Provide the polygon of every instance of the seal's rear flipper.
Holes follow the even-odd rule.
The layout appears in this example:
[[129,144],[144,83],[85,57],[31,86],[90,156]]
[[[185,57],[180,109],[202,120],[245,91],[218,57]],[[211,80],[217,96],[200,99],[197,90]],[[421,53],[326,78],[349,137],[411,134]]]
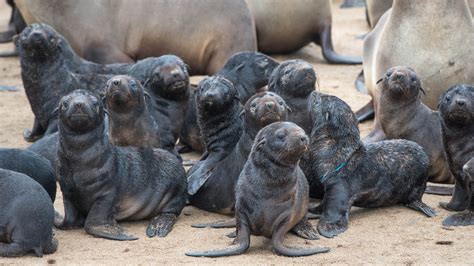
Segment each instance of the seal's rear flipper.
[[355,86],[357,90],[358,91],[365,94],[368,94],[368,90],[365,84],[364,71],[365,70],[361,70],[361,71],[358,75],[355,81]]
[[433,217],[437,216],[437,213],[430,207],[424,203],[418,200],[417,200],[405,205],[409,208],[419,211],[423,213],[427,216],[429,217]]
[[[11,242],[13,243],[0,243],[0,257],[18,257],[26,254],[30,251],[18,243]],[[42,252],[39,257],[37,253],[38,258],[42,256]]]
[[314,42],[321,45],[322,52],[324,57],[328,63],[335,64],[362,64],[362,57],[340,55],[336,53],[333,48],[331,32],[331,25],[326,25],[321,33],[320,33],[314,38]]
[[0,43],[8,43],[13,41],[13,36],[16,34],[14,30],[6,30],[8,31],[0,32]]
[[454,187],[442,186],[438,186],[428,185],[426,188],[424,193],[436,195],[450,196],[452,195],[454,191]]
[[359,122],[363,122],[374,118],[375,116],[373,102],[372,100],[364,106],[362,108],[355,112],[356,117],[358,121]]
[[122,241],[129,241],[136,240],[139,238],[138,237],[131,235],[127,234],[126,231],[121,228],[117,225],[110,224],[112,225],[87,225],[83,228],[87,231],[86,232],[96,237],[106,238],[106,239]]
[[217,222],[212,223],[196,224],[192,224],[191,226],[195,228],[204,228],[208,227],[215,228],[232,228],[236,227],[236,220],[235,218],[231,218],[233,219],[219,221]]
[[319,234],[327,238],[332,238],[344,232],[348,229],[348,222],[346,216],[342,216],[340,221],[335,221],[331,222],[323,220],[320,220],[317,226],[317,227]]
[[296,234],[298,236],[304,239],[312,240],[316,240],[320,238],[319,237],[317,231],[312,225],[305,217],[301,221],[292,228],[292,232]]
[[172,229],[177,219],[177,216],[173,214],[168,213],[164,213],[159,215],[152,219],[148,227],[147,228],[146,233],[148,237],[155,237],[153,236],[165,237]]
[[442,222],[443,226],[463,226],[474,225],[474,214],[472,210],[466,210],[461,213],[457,213],[449,216]]

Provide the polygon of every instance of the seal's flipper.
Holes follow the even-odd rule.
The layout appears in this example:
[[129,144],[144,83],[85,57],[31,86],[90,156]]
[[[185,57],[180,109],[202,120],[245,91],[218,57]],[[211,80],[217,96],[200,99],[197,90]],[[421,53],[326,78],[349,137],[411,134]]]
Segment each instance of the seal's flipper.
[[33,142],[37,140],[43,136],[46,130],[40,124],[39,122],[35,117],[33,127],[31,130],[26,129],[23,133],[23,138],[24,136],[25,141],[29,142]]
[[12,51],[4,52],[0,53],[0,58],[7,57],[13,57],[18,56],[18,53],[16,49]]
[[405,205],[409,208],[419,211],[423,213],[427,216],[429,217],[433,217],[437,216],[437,213],[430,207],[424,203],[418,200],[417,200]]
[[344,232],[348,229],[348,219],[344,218],[338,221],[327,221],[323,219],[320,220],[317,226],[317,227],[319,234],[327,238],[332,238]]
[[339,185],[335,185],[327,186],[323,201],[324,203],[322,207],[323,211],[322,217],[321,217],[317,226],[318,232],[323,236],[327,238],[331,238],[336,236],[346,231],[348,227],[349,212],[351,208],[350,197],[350,193],[345,185],[337,184]]
[[449,216],[442,222],[443,226],[463,226],[474,225],[474,214],[472,210],[466,210],[461,213],[457,213]]
[[272,247],[274,252],[280,255],[291,257],[306,256],[312,255],[320,253],[327,253],[330,249],[326,247],[318,248],[311,248],[305,249],[293,247],[288,247],[283,244],[283,240],[286,233],[286,226],[282,224],[276,228],[276,230],[273,234],[271,244],[272,242]]
[[321,215],[321,214],[316,213],[312,213],[308,212],[306,216],[308,220],[309,219],[320,219]]
[[236,238],[237,236],[237,231],[233,231],[233,232],[227,234],[226,236],[229,238]]
[[323,202],[320,202],[322,203],[315,207],[313,207],[308,209],[308,212],[307,217],[312,220],[311,215],[319,216],[317,217],[320,218],[323,212]]
[[373,101],[372,100],[364,106],[355,113],[358,122],[363,122],[374,118],[375,116]]
[[457,179],[455,185],[453,195],[449,203],[443,202],[439,202],[439,206],[449,211],[462,211],[468,208],[469,206],[469,200],[470,196],[468,193],[469,189],[467,185],[461,184]]
[[442,186],[438,186],[428,185],[425,190],[424,193],[436,195],[449,196],[451,196],[452,195],[454,191],[454,187]]
[[[0,91],[18,91],[18,88],[15,86],[2,85],[1,87],[0,85]],[[2,55],[0,52],[0,57],[2,57]]]
[[193,195],[204,185],[211,175],[211,170],[206,163],[201,163],[196,170],[191,173],[192,174],[188,176],[188,186],[187,190],[189,195]]
[[153,236],[165,237],[172,229],[178,217],[174,214],[166,213],[159,215],[152,219],[150,223],[147,228],[146,233],[148,237],[155,237]]
[[79,228],[83,226],[85,222],[85,218],[76,208],[70,201],[66,199],[63,194],[63,198],[64,212],[65,212],[64,219],[61,215],[55,211],[54,224],[58,229],[62,229],[63,230],[68,229]]
[[[25,247],[21,246],[19,243],[15,243],[14,242],[10,243],[0,243],[0,257],[18,257],[24,255],[25,255],[31,250],[29,250]],[[35,254],[39,257],[43,257],[41,252],[40,256],[37,255],[39,254]]]
[[235,218],[231,218],[233,219],[224,220],[211,223],[197,224],[192,224],[191,226],[195,228],[204,228],[208,227],[215,228],[232,228],[236,227],[236,220]]
[[319,239],[319,237],[317,231],[312,225],[305,217],[301,221],[292,228],[292,232],[296,234],[298,236],[304,239],[313,240]]
[[358,75],[355,81],[355,86],[357,90],[358,91],[365,94],[368,94],[368,90],[365,84],[364,72],[362,69],[361,71]]
[[129,241],[136,240],[139,238],[137,237],[129,234],[124,230],[121,228],[116,224],[96,225],[92,225],[86,224],[85,228],[84,226],[86,232],[94,236],[108,239],[112,240],[125,241]]
[[326,25],[323,30],[315,40],[315,42],[320,44],[322,50],[323,56],[327,61],[328,63],[335,64],[362,64],[362,58],[353,56],[346,56],[338,54],[334,51],[332,42],[331,29],[331,25]]
[[13,36],[17,33],[13,30],[6,30],[8,31],[0,32],[0,43],[8,43],[13,41]]

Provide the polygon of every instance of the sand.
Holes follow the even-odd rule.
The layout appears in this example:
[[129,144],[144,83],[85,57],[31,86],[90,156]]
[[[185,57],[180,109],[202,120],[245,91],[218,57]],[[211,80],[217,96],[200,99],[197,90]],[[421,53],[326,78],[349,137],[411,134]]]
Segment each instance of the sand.
[[[10,259],[0,258],[0,263],[31,264],[90,264],[94,263],[107,264],[185,264],[325,264],[329,263],[348,264],[374,263],[381,264],[431,264],[438,263],[474,264],[474,226],[451,229],[442,229],[441,221],[450,214],[438,206],[438,201],[448,201],[449,197],[425,195],[423,200],[437,211],[439,215],[435,218],[428,218],[419,213],[401,206],[377,209],[352,209],[348,231],[333,239],[325,239],[309,241],[288,234],[285,244],[304,247],[319,246],[327,246],[331,248],[330,253],[300,258],[288,258],[274,255],[269,247],[269,241],[261,237],[252,237],[250,249],[243,255],[226,258],[192,258],[184,255],[185,251],[214,249],[228,246],[232,241],[225,236],[232,229],[191,229],[190,224],[220,220],[228,217],[202,211],[192,207],[186,207],[171,233],[165,238],[147,238],[144,232],[148,222],[120,223],[124,228],[141,239],[131,242],[120,242],[91,237],[81,229],[66,231],[57,230],[56,235],[59,241],[59,248],[56,253],[39,258],[30,255],[22,258]],[[29,144],[22,137],[23,130],[32,126],[33,117],[22,86],[18,58],[0,58],[0,85],[15,85],[21,90],[14,92],[0,92],[0,147],[26,148]],[[313,45],[309,45],[292,55],[276,56],[280,61],[291,58],[299,58],[312,62],[319,78],[321,91],[339,96],[346,101],[356,110],[368,102],[370,97],[357,92],[354,87],[354,80],[361,69],[360,65],[352,66],[328,65],[322,57],[320,47]],[[350,55],[361,55],[363,41],[354,37],[368,31],[363,8],[339,10],[339,0],[333,6],[334,15],[333,36],[336,51]],[[10,10],[3,0],[0,4],[0,29],[5,29]],[[373,125],[370,121],[360,125],[362,134],[366,135]],[[60,192],[54,206],[59,212],[63,212],[62,197]],[[0,51],[12,50],[12,44],[1,44]],[[317,220],[312,220],[313,225],[317,225]]]

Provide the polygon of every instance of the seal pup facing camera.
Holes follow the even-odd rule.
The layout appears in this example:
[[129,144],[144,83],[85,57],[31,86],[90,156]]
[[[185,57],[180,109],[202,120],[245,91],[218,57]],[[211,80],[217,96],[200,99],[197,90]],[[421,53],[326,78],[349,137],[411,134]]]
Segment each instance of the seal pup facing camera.
[[[451,172],[445,154],[441,134],[441,125],[439,120],[438,113],[433,111],[421,102],[422,93],[424,94],[421,82],[415,71],[412,68],[401,66],[389,68],[379,83],[381,90],[380,106],[378,110],[381,126],[388,139],[404,139],[416,142],[422,147],[430,160],[430,168],[428,172],[428,181],[439,183],[454,183],[454,177]],[[430,185],[426,190],[430,191]],[[449,191],[448,196],[453,192]]]
[[238,142],[232,152],[225,158],[217,164],[210,177],[196,193],[190,197],[190,201],[191,205],[207,211],[225,214],[233,214],[235,203],[235,187],[239,176],[250,153],[250,149],[259,130],[269,124],[279,121],[284,121],[287,119],[288,109],[283,99],[273,92],[262,92],[256,94],[249,99],[245,105],[243,112],[244,126],[243,132]]
[[[448,210],[457,211],[462,211],[469,207],[471,195],[470,182],[463,169],[464,165],[474,157],[474,86],[466,85],[456,85],[451,87],[440,97],[439,104],[439,115],[441,123],[443,143],[450,168],[456,179],[453,197],[449,203],[440,202],[440,206]],[[446,221],[446,225],[454,225],[458,222],[452,221]],[[473,222],[467,220],[461,223],[468,223]]]
[[51,199],[41,185],[28,176],[20,173],[2,169],[0,169],[0,207],[0,257],[18,257],[26,254],[32,251],[40,258],[45,254],[53,254],[57,249],[58,243],[53,234],[54,209]]
[[309,105],[313,123],[313,129],[310,136],[310,150],[314,158],[314,176],[319,177],[319,182],[324,185],[325,191],[321,205],[322,215],[317,227],[320,234],[326,237],[333,237],[347,230],[350,209],[352,205],[367,208],[374,208],[402,204],[421,212],[430,217],[437,215],[432,209],[421,201],[426,186],[429,161],[427,156],[419,145],[413,142],[405,140],[395,140],[383,141],[367,145],[362,143],[355,115],[347,104],[337,97],[313,92],[310,99]]
[[105,134],[104,111],[101,101],[89,92],[82,90],[76,90],[61,99],[59,110],[59,142],[57,176],[63,195],[65,215],[63,221],[55,221],[55,225],[60,229],[76,228],[84,226],[85,231],[93,236],[116,240],[136,240],[136,237],[128,234],[118,225],[116,221],[152,219],[145,233],[150,237],[157,235],[163,237],[169,233],[186,202],[186,175],[184,169],[177,158],[167,151],[159,149],[127,147],[120,147],[112,145]]
[[200,82],[197,91],[196,97],[198,117],[198,122],[204,144],[206,148],[206,152],[201,160],[188,171],[188,194],[193,196],[207,180],[218,163],[228,156],[236,146],[241,136],[243,129],[243,122],[240,116],[241,108],[237,91],[232,83],[228,80],[220,76],[213,76],[204,79]]
[[109,136],[112,144],[120,146],[151,147],[159,148],[161,147],[159,127],[149,110],[145,100],[145,93],[141,83],[129,76],[115,76],[108,81],[106,86],[105,107],[109,116]]
[[271,239],[272,248],[275,253],[286,256],[306,256],[329,251],[329,248],[315,248],[303,249],[291,247],[286,247],[283,243],[284,235],[300,223],[307,223],[306,215],[309,202],[307,181],[298,165],[299,160],[308,147],[309,141],[303,129],[290,122],[275,122],[265,127],[257,134],[248,159],[240,175],[236,188],[236,196],[235,215],[237,222],[237,237],[234,241],[235,245],[229,249],[199,252],[187,252],[185,255],[199,257],[217,257],[242,254],[250,247],[250,235],[263,236]]

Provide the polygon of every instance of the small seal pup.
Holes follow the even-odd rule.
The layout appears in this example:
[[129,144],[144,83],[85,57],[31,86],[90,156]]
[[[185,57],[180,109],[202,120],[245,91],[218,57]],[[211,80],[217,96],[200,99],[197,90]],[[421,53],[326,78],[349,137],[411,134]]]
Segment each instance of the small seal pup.
[[212,171],[217,165],[221,161],[230,154],[236,145],[240,138],[243,130],[243,122],[240,116],[241,108],[237,91],[232,83],[224,77],[218,76],[204,78],[199,84],[196,96],[198,119],[198,124],[202,135],[202,139],[205,144],[206,152],[201,160],[188,171],[188,194],[191,195],[195,194],[211,175]]
[[[440,202],[440,206],[448,210],[457,211],[462,211],[469,207],[471,195],[472,192],[469,186],[469,179],[465,175],[463,168],[466,163],[474,157],[474,87],[469,85],[454,85],[447,90],[440,98],[439,105],[439,115],[441,123],[442,137],[445,150],[450,168],[456,179],[454,193],[452,198],[449,203]],[[451,220],[445,223],[453,225],[456,223]]]
[[112,78],[107,82],[105,98],[105,107],[109,116],[109,137],[112,144],[120,146],[150,147],[161,148],[159,127],[149,110],[145,100],[146,95],[140,82],[129,76],[121,75]]
[[428,156],[430,160],[430,168],[428,174],[428,181],[439,183],[454,183],[454,177],[451,172],[445,154],[441,134],[441,125],[439,120],[438,113],[433,111],[421,102],[422,93],[424,93],[422,86],[421,81],[415,71],[411,68],[403,66],[397,66],[388,69],[384,76],[379,80],[381,91],[380,105],[378,109],[380,124],[388,139],[404,139],[413,141],[420,145]]
[[216,257],[242,254],[250,247],[250,235],[263,236],[271,239],[272,248],[275,253],[285,256],[306,256],[330,251],[328,247],[303,249],[284,246],[283,239],[287,232],[302,222],[306,222],[306,215],[309,202],[307,181],[298,164],[301,157],[308,148],[308,138],[302,129],[292,122],[275,122],[265,127],[257,134],[248,159],[241,173],[235,190],[236,194],[235,216],[237,221],[237,237],[234,241],[235,245],[229,249],[199,252],[187,252],[186,255],[200,257]]
[[53,202],[55,201],[56,193],[56,180],[54,170],[49,161],[40,155],[28,150],[12,149],[8,149],[0,148],[0,168],[24,174],[28,176],[40,184],[46,191]]
[[76,228],[83,226],[86,232],[97,237],[118,240],[134,240],[138,238],[128,234],[118,225],[116,221],[152,219],[146,231],[147,236],[151,237],[156,235],[163,237],[169,233],[186,202],[186,174],[178,159],[169,152],[159,149],[128,147],[120,147],[112,145],[105,133],[104,110],[101,102],[90,92],[83,90],[77,90],[61,98],[59,110],[59,142],[57,176],[62,191],[65,215],[63,221],[55,220],[55,225],[60,229]]
[[0,255],[2,257],[16,257],[25,255],[33,250],[37,257],[41,257],[45,254],[53,254],[57,249],[58,243],[53,234],[54,211],[52,201],[42,186],[26,175],[12,171],[0,169]]
[[413,142],[405,140],[389,140],[367,145],[362,143],[355,115],[344,101],[334,96],[313,92],[310,99],[311,114],[313,118],[313,129],[310,136],[310,151],[314,156],[314,169],[325,189],[324,197],[321,204],[322,214],[317,227],[320,234],[326,237],[333,237],[347,230],[348,226],[349,212],[352,205],[367,208],[372,208],[402,204],[419,211],[430,217],[437,215],[432,209],[421,201],[426,186],[429,161],[427,156],[419,145]]
[[289,113],[288,120],[295,123],[304,129],[307,133],[311,132],[311,124],[308,112],[308,100],[312,91],[314,91],[317,80],[316,74],[311,64],[303,60],[289,60],[280,64],[271,74],[268,86],[269,91],[273,91],[282,97],[288,105],[292,111]]
[[287,119],[288,107],[282,98],[273,92],[262,92],[254,95],[248,100],[242,113],[244,121],[244,127],[243,132],[236,146],[228,156],[218,163],[212,172],[209,178],[197,192],[189,198],[191,205],[207,211],[225,214],[233,214],[235,202],[235,188],[239,175],[247,160],[252,145],[259,130],[269,124],[279,121],[284,121]]

